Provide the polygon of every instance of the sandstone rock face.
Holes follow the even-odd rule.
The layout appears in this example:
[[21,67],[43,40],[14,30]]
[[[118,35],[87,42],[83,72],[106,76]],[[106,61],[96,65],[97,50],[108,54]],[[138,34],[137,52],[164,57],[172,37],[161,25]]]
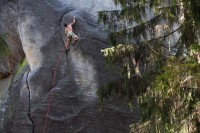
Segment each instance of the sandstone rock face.
[[4,132],[2,131],[5,126],[5,125],[9,125],[10,121],[9,121],[13,114],[15,110],[15,107],[19,98],[19,91],[20,85],[23,75],[24,74],[17,74],[16,69],[18,65],[24,58],[24,54],[18,32],[18,14],[17,7],[16,3],[10,2],[6,0],[1,0],[0,3],[0,35],[4,35],[6,37],[4,38],[8,45],[10,51],[7,55],[3,56],[0,56],[0,132]]
[[[107,35],[104,31],[102,26],[97,24],[97,16],[96,11],[107,9],[112,9],[117,8],[111,2],[96,0],[84,1],[86,0],[48,0],[44,1],[38,0],[21,0],[10,2],[17,7],[17,14],[13,21],[18,22],[18,27],[13,27],[19,40],[16,45],[25,55],[28,65],[23,66],[23,71],[12,76],[18,80],[13,84],[13,80],[5,81],[12,84],[3,89],[8,90],[16,95],[8,95],[7,99],[12,98],[16,99],[3,105],[12,105],[14,111],[8,113],[11,117],[2,118],[5,114],[1,113],[0,118],[5,119],[1,123],[0,131],[7,133],[40,133],[44,132],[48,133],[124,133],[129,131],[129,125],[136,120],[137,112],[131,113],[128,107],[123,105],[123,103],[111,101],[103,106],[102,113],[98,109],[98,99],[96,95],[97,89],[109,82],[116,76],[111,72],[104,69],[104,60],[100,51],[103,48],[108,47],[107,40]],[[76,16],[76,23],[74,26],[74,32],[79,36],[79,40],[77,44],[71,46],[70,51],[66,55],[64,46],[65,40],[63,23],[67,22],[71,22],[73,16]],[[4,0],[5,2],[0,3],[6,7],[9,2]],[[15,46],[13,42],[8,42],[10,45]],[[6,25],[6,22],[1,22],[1,25]],[[14,35],[8,38],[13,39]],[[4,109],[0,106],[0,110]],[[5,112],[9,108],[5,108]],[[1,11],[0,15],[3,15]]]
[[5,1],[6,0],[1,0],[0,7],[0,35],[4,35],[5,36],[5,40],[7,43],[10,50],[10,52],[7,56],[1,57],[0,58],[0,79],[2,79],[12,74],[18,62],[20,62],[21,59],[24,58],[24,54],[20,41],[17,27],[18,23],[18,18],[17,5],[13,3]]

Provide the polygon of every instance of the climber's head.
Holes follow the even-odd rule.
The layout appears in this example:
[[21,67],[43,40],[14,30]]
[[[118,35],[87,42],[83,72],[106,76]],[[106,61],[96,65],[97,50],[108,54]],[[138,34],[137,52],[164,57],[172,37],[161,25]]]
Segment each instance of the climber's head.
[[69,25],[66,23],[63,25],[66,27]]

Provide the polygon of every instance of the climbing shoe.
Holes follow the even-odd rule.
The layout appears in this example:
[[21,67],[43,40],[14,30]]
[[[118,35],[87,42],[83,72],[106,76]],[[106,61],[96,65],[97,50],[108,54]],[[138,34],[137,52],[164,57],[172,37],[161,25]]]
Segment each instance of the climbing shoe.
[[71,49],[66,49],[66,55],[70,50]]

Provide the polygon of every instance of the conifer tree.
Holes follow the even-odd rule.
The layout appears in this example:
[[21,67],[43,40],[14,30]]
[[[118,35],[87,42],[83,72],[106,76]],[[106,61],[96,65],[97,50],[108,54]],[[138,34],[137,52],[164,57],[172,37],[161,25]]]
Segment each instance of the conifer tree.
[[113,0],[115,4],[121,6],[121,10],[105,11],[99,11],[99,22],[103,22],[109,34],[109,38],[111,46],[112,47],[101,50],[110,67],[114,67],[120,74],[121,78],[115,81],[109,83],[98,91],[100,104],[106,99],[114,97],[127,101],[132,110],[133,97],[137,96],[139,103],[139,107],[141,111],[141,118],[138,123],[131,125],[131,132],[200,132],[200,81],[198,80],[200,77],[200,25],[200,1],[196,0]]

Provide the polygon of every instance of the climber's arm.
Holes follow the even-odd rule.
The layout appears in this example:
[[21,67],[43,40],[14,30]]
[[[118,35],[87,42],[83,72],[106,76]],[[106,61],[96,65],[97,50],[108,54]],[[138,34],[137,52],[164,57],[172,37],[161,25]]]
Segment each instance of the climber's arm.
[[73,22],[71,24],[72,26],[75,22],[75,15],[73,18]]

